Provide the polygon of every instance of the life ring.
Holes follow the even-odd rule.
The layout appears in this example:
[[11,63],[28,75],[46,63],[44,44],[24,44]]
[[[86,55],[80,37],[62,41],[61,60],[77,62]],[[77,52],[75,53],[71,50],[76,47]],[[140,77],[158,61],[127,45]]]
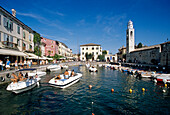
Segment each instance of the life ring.
[[11,78],[11,76],[9,73],[7,74],[6,75],[7,78]]
[[5,80],[5,78],[4,77],[0,77],[1,82],[4,82]]

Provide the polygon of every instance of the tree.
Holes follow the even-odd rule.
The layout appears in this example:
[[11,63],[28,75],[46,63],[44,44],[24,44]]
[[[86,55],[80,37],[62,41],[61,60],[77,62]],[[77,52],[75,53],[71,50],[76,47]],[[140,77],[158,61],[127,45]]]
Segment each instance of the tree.
[[86,53],[85,56],[88,62],[89,59],[92,59],[93,55],[94,54],[89,53],[91,54]]
[[105,55],[98,55],[98,58],[97,59],[101,60],[99,61],[104,61],[105,59]]
[[107,53],[106,49],[105,51],[104,49],[102,52],[103,55],[106,55]]
[[137,45],[137,48],[142,48],[143,46],[141,42]]
[[53,57],[53,58],[58,60],[59,59],[62,57],[64,57],[57,54],[56,53]]
[[41,52],[40,48],[37,47],[39,46],[35,46],[34,49],[34,54],[38,56],[41,56]]
[[34,43],[35,46],[39,44],[38,43],[40,44],[41,40],[40,34],[36,32],[34,34],[34,41],[33,39]]
[[51,51],[49,49],[48,53],[48,57],[50,57]]
[[39,47],[41,41],[40,34],[36,32],[34,32],[34,40],[33,38],[34,44],[34,54],[38,55],[36,56],[41,56],[41,51]]

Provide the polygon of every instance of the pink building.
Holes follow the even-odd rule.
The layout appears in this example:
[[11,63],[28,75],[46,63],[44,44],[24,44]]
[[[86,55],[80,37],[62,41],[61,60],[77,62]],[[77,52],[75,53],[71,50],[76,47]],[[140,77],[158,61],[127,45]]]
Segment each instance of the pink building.
[[45,56],[55,56],[53,55],[58,54],[58,42],[53,40],[41,37],[41,42],[46,44],[45,47]]

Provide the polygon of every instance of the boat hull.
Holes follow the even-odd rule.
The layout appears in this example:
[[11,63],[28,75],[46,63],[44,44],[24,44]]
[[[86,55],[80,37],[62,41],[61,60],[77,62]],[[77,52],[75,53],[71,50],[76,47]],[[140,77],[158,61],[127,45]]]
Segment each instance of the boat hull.
[[53,77],[49,82],[50,86],[56,87],[59,88],[63,88],[61,89],[66,88],[74,84],[79,81],[82,75],[83,74],[77,73],[77,75],[73,77],[71,77],[68,79],[55,80]]

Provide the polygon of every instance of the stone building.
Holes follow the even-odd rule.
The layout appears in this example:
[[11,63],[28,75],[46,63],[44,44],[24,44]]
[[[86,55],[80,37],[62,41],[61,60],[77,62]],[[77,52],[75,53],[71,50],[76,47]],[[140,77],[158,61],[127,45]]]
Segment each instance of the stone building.
[[134,30],[132,21],[130,21],[129,20],[127,29],[126,34],[126,45],[127,43],[126,50],[127,48],[126,55],[126,62],[138,63],[147,64],[152,64],[156,65],[169,66],[170,64],[170,42],[166,42],[161,44],[149,46],[147,46],[140,48],[136,48],[135,50],[135,47],[134,42],[135,44]]
[[170,41],[160,44],[161,46],[161,56],[160,65],[165,66],[170,66]]

